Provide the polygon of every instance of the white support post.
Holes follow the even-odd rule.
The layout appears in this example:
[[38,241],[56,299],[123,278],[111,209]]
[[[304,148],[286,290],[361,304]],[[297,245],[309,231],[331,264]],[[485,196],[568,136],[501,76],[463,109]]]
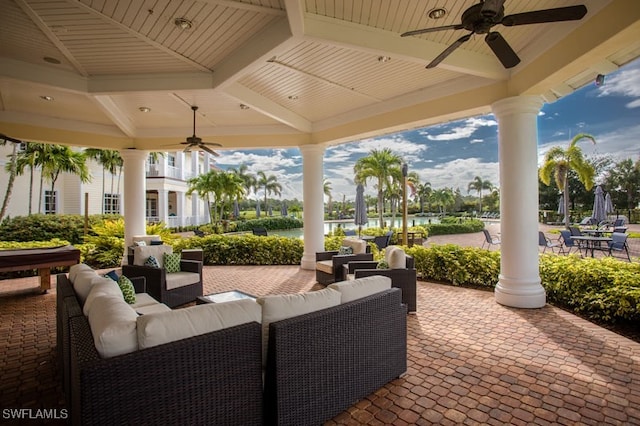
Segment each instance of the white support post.
[[301,269],[315,270],[315,253],[324,250],[324,205],[323,182],[323,163],[324,147],[317,145],[307,145],[300,147],[303,159],[303,200],[304,226],[303,230],[304,234],[304,251],[301,263]]

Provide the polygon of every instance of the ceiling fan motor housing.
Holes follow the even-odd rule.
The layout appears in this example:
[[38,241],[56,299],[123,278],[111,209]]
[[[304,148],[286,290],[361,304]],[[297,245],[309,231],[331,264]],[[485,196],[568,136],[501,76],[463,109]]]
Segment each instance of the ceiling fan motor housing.
[[501,22],[504,17],[504,8],[502,5],[495,15],[488,16],[482,13],[483,3],[479,3],[468,8],[462,15],[462,27],[477,34],[487,34],[493,26]]

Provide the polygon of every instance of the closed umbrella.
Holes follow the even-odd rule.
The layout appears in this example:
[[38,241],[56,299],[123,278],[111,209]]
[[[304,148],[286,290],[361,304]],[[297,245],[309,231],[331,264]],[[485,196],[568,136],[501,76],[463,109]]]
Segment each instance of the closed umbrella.
[[362,184],[358,184],[356,189],[355,212],[355,217],[354,222],[357,227],[358,225],[359,234],[360,235],[362,226],[368,223],[366,207],[364,196],[364,188]]
[[261,214],[260,204],[259,201],[256,204],[256,217],[259,218]]
[[610,193],[607,193],[605,197],[605,211],[607,214],[615,212],[614,211],[614,209],[611,198]]
[[269,206],[268,209],[268,214],[269,216],[273,216],[273,213],[272,206]]
[[595,190],[595,194],[593,210],[592,217],[595,222],[598,223],[606,219],[607,215],[606,211],[604,191],[602,189],[600,185],[598,185]]
[[285,217],[288,215],[288,209],[286,203],[283,202],[281,206],[281,214],[284,218]]
[[239,218],[240,214],[240,212],[239,205],[237,200],[234,200],[233,209],[233,214],[235,219]]

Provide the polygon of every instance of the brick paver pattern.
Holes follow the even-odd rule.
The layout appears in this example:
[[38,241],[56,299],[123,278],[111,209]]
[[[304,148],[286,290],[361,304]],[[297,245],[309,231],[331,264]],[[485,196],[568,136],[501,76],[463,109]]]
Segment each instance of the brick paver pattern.
[[[496,304],[492,292],[424,282],[418,282],[418,314],[408,316],[408,372],[355,404],[325,424],[372,425],[484,424],[495,425],[563,424],[567,425],[640,424],[640,344],[591,323],[565,311],[548,305],[540,309],[515,309]],[[55,313],[55,288],[43,296],[18,290],[38,287],[37,277],[2,282],[4,293],[0,297],[0,408],[62,408],[64,403],[60,375],[56,364]],[[315,280],[314,272],[301,269],[297,266],[205,266],[205,293],[237,289],[256,295],[302,292],[322,288]]]

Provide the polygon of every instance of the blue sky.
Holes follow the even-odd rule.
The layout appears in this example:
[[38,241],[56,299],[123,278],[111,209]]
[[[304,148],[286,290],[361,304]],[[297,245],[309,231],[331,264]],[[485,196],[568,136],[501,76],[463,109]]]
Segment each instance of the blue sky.
[[[334,200],[354,199],[353,167],[357,159],[368,154],[372,149],[389,148],[407,160],[410,170],[418,173],[422,182],[430,182],[433,189],[448,187],[458,188],[466,195],[469,182],[478,176],[499,186],[497,121],[493,115],[489,114],[412,130],[396,134],[354,142],[328,148],[324,157],[324,173],[331,186]],[[606,76],[605,84],[599,87],[592,83],[553,103],[545,104],[538,117],[538,149],[539,163],[550,146],[566,146],[574,135],[580,132],[591,133],[598,142],[594,145],[585,140],[580,146],[587,157],[610,155],[615,161],[627,158],[640,159],[640,59]],[[282,198],[302,198],[302,158],[298,149],[275,149],[271,150],[219,151],[221,156],[216,159],[217,164],[224,169],[246,163],[252,173],[262,170],[277,177],[283,188]],[[370,184],[365,193],[373,195],[376,191]]]

